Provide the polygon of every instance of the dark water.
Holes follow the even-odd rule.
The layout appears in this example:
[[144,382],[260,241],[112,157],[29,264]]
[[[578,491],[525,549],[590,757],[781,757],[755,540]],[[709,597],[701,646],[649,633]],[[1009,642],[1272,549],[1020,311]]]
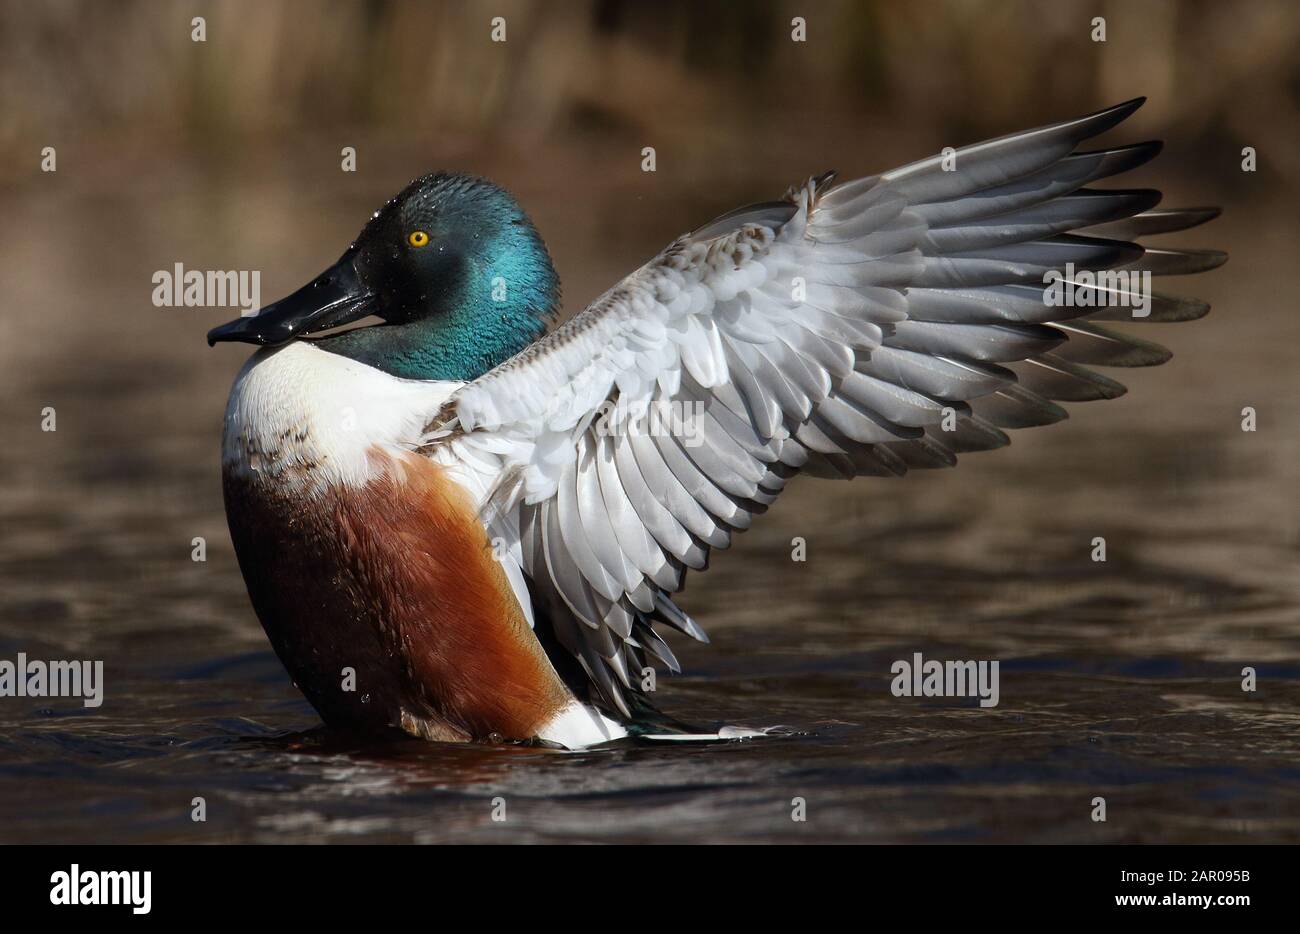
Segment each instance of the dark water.
[[[0,841],[860,841],[1029,842],[1300,841],[1300,533],[1297,521],[1296,314],[1276,298],[1295,244],[1293,223],[1261,206],[1190,241],[1229,247],[1235,258],[1221,273],[1178,285],[1217,300],[1216,313],[1196,324],[1142,330],[1177,351],[1171,365],[1128,374],[1129,397],[1077,408],[1070,423],[1018,436],[1011,450],[970,457],[955,471],[846,485],[803,481],[689,589],[683,602],[713,636],[712,646],[678,645],[687,674],[661,681],[660,705],[685,720],[787,726],[790,736],[695,747],[625,746],[577,753],[398,741],[374,745],[325,735],[270,651],[248,605],[223,525],[217,463],[222,405],[242,351],[204,348],[201,335],[229,312],[153,308],[149,275],[180,260],[192,268],[263,268],[263,300],[287,291],[329,261],[399,174],[399,168],[338,199],[324,181],[150,178],[112,195],[102,183],[17,200],[3,244],[6,343],[0,347],[6,444],[0,447],[0,657],[103,659],[107,682],[104,706],[88,711],[72,700],[0,699]],[[552,177],[576,168],[559,163],[518,188],[549,238],[573,302],[590,297],[713,207],[667,201],[637,230],[617,223],[618,205],[648,205],[617,186],[576,204],[555,197]],[[995,709],[891,696],[889,665],[918,651],[931,658],[1000,660],[1002,701]],[[60,216],[75,208],[95,251],[69,249]],[[1240,431],[1241,406],[1259,407],[1260,431]],[[58,432],[40,432],[40,408],[57,407]],[[1107,538],[1108,562],[1089,560],[1093,537]],[[1242,667],[1258,670],[1258,691],[1241,691]],[[792,537],[807,539],[807,561],[791,561]],[[207,539],[207,562],[191,561],[193,537]],[[1089,820],[1096,796],[1107,799],[1107,822]],[[207,822],[189,819],[194,797],[206,799]],[[805,800],[807,821],[791,820],[793,798]],[[499,797],[507,819],[491,819]]]

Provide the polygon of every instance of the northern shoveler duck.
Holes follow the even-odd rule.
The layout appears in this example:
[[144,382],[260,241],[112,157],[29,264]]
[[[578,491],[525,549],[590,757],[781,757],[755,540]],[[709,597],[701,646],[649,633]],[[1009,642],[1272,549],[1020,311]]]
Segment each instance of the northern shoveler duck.
[[[262,344],[235,379],[225,418],[222,477],[231,535],[254,608],[295,683],[330,725],[399,729],[432,740],[540,740],[575,749],[656,727],[643,688],[647,663],[679,667],[657,624],[705,641],[704,632],[673,600],[687,576],[765,510],[794,474],[845,478],[955,465],[958,453],[1003,447],[1011,430],[1065,419],[1060,403],[1117,397],[1125,387],[1089,366],[1148,366],[1167,360],[1164,348],[1109,330],[1096,321],[1182,321],[1204,315],[1205,303],[1145,292],[1143,276],[1200,272],[1223,262],[1222,253],[1143,247],[1139,238],[1192,227],[1217,215],[1215,209],[1156,210],[1160,192],[1086,187],[1151,160],[1158,142],[1080,152],[1082,142],[1117,125],[1142,103],[1140,99],[1088,116],[952,151],[886,173],[841,183],[829,172],[790,189],[782,199],[739,208],[682,237],[554,331],[560,285],[543,241],[516,200],[487,180],[440,173],[418,178],[374,215],[335,265],[289,297],[210,332],[208,340]],[[380,324],[336,330],[373,315]]]

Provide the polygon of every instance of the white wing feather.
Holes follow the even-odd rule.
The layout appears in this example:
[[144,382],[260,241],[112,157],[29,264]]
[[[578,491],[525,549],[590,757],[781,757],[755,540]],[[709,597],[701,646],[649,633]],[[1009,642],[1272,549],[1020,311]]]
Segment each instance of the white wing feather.
[[[1044,302],[1043,274],[1066,267],[1188,273],[1219,264],[1223,255],[1192,251],[1146,251],[1131,240],[1208,221],[1213,211],[1153,211],[1158,192],[1089,190],[1082,186],[1142,163],[1158,152],[1158,144],[1076,153],[1079,143],[1118,124],[1140,100],[1093,115],[961,149],[953,167],[941,157],[836,186],[827,175],[791,190],[786,200],[740,209],[680,239],[560,328],[462,390],[451,400],[452,432],[433,444],[434,456],[453,466],[490,504],[485,520],[532,586],[520,598],[542,612],[608,703],[627,714],[624,690],[634,691],[646,655],[677,668],[671,651],[652,627],[661,621],[703,639],[703,632],[669,600],[690,568],[704,568],[710,548],[726,547],[799,471],[825,476],[885,475],[954,464],[958,453],[1006,445],[1003,429],[1050,423],[1066,416],[1057,402],[1112,398],[1124,387],[1084,365],[1135,366],[1164,362],[1164,350],[1086,322],[1123,316],[1112,307],[1055,307]],[[691,434],[656,431],[642,411],[662,403],[697,406]],[[1157,295],[1146,320],[1181,320],[1205,314],[1203,303]],[[1093,286],[1075,296],[1113,297],[1117,288]]]

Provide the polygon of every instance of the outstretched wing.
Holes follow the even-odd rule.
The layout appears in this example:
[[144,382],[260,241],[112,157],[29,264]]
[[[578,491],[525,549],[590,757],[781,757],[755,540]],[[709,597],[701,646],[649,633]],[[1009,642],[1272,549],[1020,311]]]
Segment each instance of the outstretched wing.
[[[975,145],[877,176],[839,184],[826,174],[790,191],[784,200],[739,209],[680,239],[566,324],[463,389],[450,402],[438,453],[477,478],[492,528],[528,580],[534,611],[543,613],[609,705],[628,712],[623,691],[635,690],[646,654],[677,670],[673,654],[653,628],[662,621],[702,640],[704,634],[669,598],[683,586],[687,569],[704,569],[711,549],[726,547],[799,471],[827,477],[903,474],[910,467],[951,467],[960,453],[1007,445],[1005,430],[1052,423],[1067,416],[1059,403],[1116,397],[1125,387],[1090,366],[1147,366],[1167,360],[1166,350],[1094,323],[1107,320],[1174,321],[1201,317],[1209,308],[1201,302],[1143,292],[1141,275],[1093,275],[1100,270],[1167,275],[1204,271],[1223,262],[1223,253],[1143,247],[1138,238],[1193,226],[1215,216],[1212,210],[1156,210],[1156,190],[1095,190],[1086,186],[1146,162],[1160,150],[1157,142],[1077,153],[1079,143],[1116,125],[1141,105],[1138,100],[1085,117]],[[1055,272],[1061,275],[1055,296],[1044,288]]]

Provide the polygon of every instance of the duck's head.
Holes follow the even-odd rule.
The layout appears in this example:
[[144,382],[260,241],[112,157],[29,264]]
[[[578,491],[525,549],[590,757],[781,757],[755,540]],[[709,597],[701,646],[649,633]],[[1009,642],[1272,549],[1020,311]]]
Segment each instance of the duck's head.
[[557,310],[559,283],[544,244],[523,210],[506,191],[482,179],[438,172],[416,180],[372,216],[355,241],[332,267],[286,298],[208,332],[209,345],[226,340],[274,346],[374,316],[381,322],[313,339],[321,348],[347,356],[405,378],[471,380],[521,350],[542,334]]

